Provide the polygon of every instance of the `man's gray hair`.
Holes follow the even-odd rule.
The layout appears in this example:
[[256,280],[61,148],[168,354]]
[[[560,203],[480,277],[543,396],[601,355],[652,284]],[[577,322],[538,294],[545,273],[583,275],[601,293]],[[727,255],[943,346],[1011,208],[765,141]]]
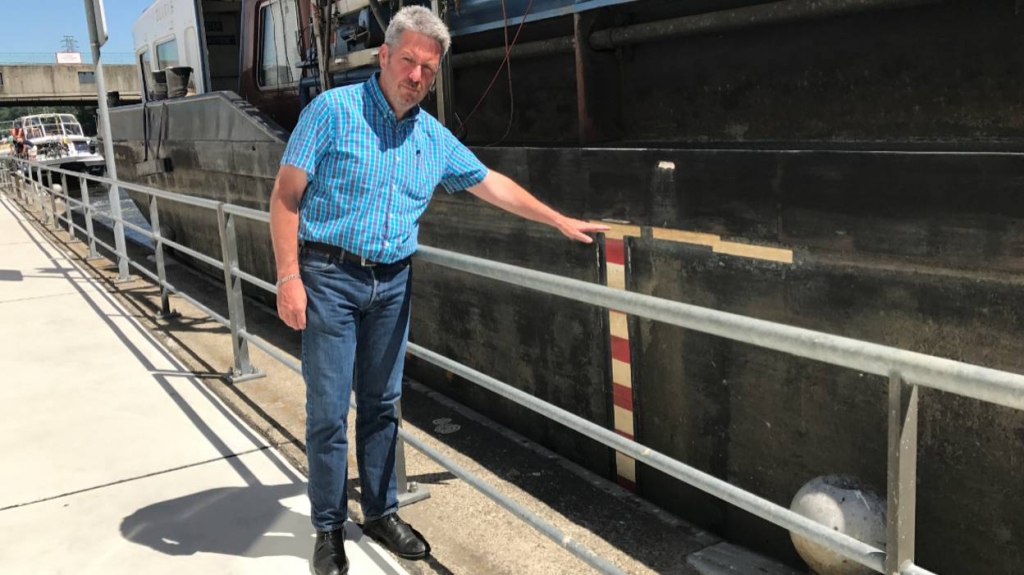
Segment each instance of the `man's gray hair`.
[[385,36],[385,44],[391,49],[395,49],[406,31],[416,32],[426,36],[438,42],[442,50],[442,57],[448,52],[451,42],[449,30],[442,20],[435,15],[431,10],[421,6],[406,6],[394,15],[387,29]]

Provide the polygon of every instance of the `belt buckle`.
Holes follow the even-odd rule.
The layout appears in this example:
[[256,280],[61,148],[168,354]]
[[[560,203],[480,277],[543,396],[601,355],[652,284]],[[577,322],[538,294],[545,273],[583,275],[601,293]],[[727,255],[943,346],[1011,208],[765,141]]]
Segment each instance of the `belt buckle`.
[[376,266],[376,264],[362,256],[359,256],[360,259],[360,263],[361,267],[368,268],[372,268]]

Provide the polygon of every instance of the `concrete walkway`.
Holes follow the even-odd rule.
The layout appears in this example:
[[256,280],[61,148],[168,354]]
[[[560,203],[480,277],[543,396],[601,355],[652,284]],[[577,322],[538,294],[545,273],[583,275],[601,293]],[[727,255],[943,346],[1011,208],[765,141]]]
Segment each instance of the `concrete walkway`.
[[[158,342],[152,338],[106,290],[48,242],[7,197],[0,195],[0,514],[0,574],[32,574],[300,574],[306,573],[313,541],[304,479],[264,438],[237,418]],[[406,574],[391,557],[350,524],[348,550],[354,574]]]

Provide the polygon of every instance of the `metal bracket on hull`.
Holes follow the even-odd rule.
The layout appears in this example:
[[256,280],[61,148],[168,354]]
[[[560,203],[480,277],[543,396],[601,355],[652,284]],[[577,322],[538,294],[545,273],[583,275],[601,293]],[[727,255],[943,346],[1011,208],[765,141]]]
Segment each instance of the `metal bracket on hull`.
[[161,173],[173,172],[173,163],[172,159],[168,157],[144,161],[136,164],[135,167],[136,174],[140,177],[153,175]]

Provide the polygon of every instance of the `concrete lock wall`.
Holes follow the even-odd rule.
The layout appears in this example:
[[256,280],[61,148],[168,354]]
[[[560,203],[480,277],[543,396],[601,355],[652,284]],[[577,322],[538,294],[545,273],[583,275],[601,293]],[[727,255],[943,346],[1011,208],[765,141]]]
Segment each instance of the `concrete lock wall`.
[[[3,80],[0,86],[0,101],[41,101],[45,102],[62,101],[95,101],[97,96],[95,82],[91,81],[94,71],[93,65],[0,65],[0,72]],[[136,99],[140,98],[140,91],[137,71],[133,65],[104,65],[104,78],[107,91],[118,91],[123,98]]]

